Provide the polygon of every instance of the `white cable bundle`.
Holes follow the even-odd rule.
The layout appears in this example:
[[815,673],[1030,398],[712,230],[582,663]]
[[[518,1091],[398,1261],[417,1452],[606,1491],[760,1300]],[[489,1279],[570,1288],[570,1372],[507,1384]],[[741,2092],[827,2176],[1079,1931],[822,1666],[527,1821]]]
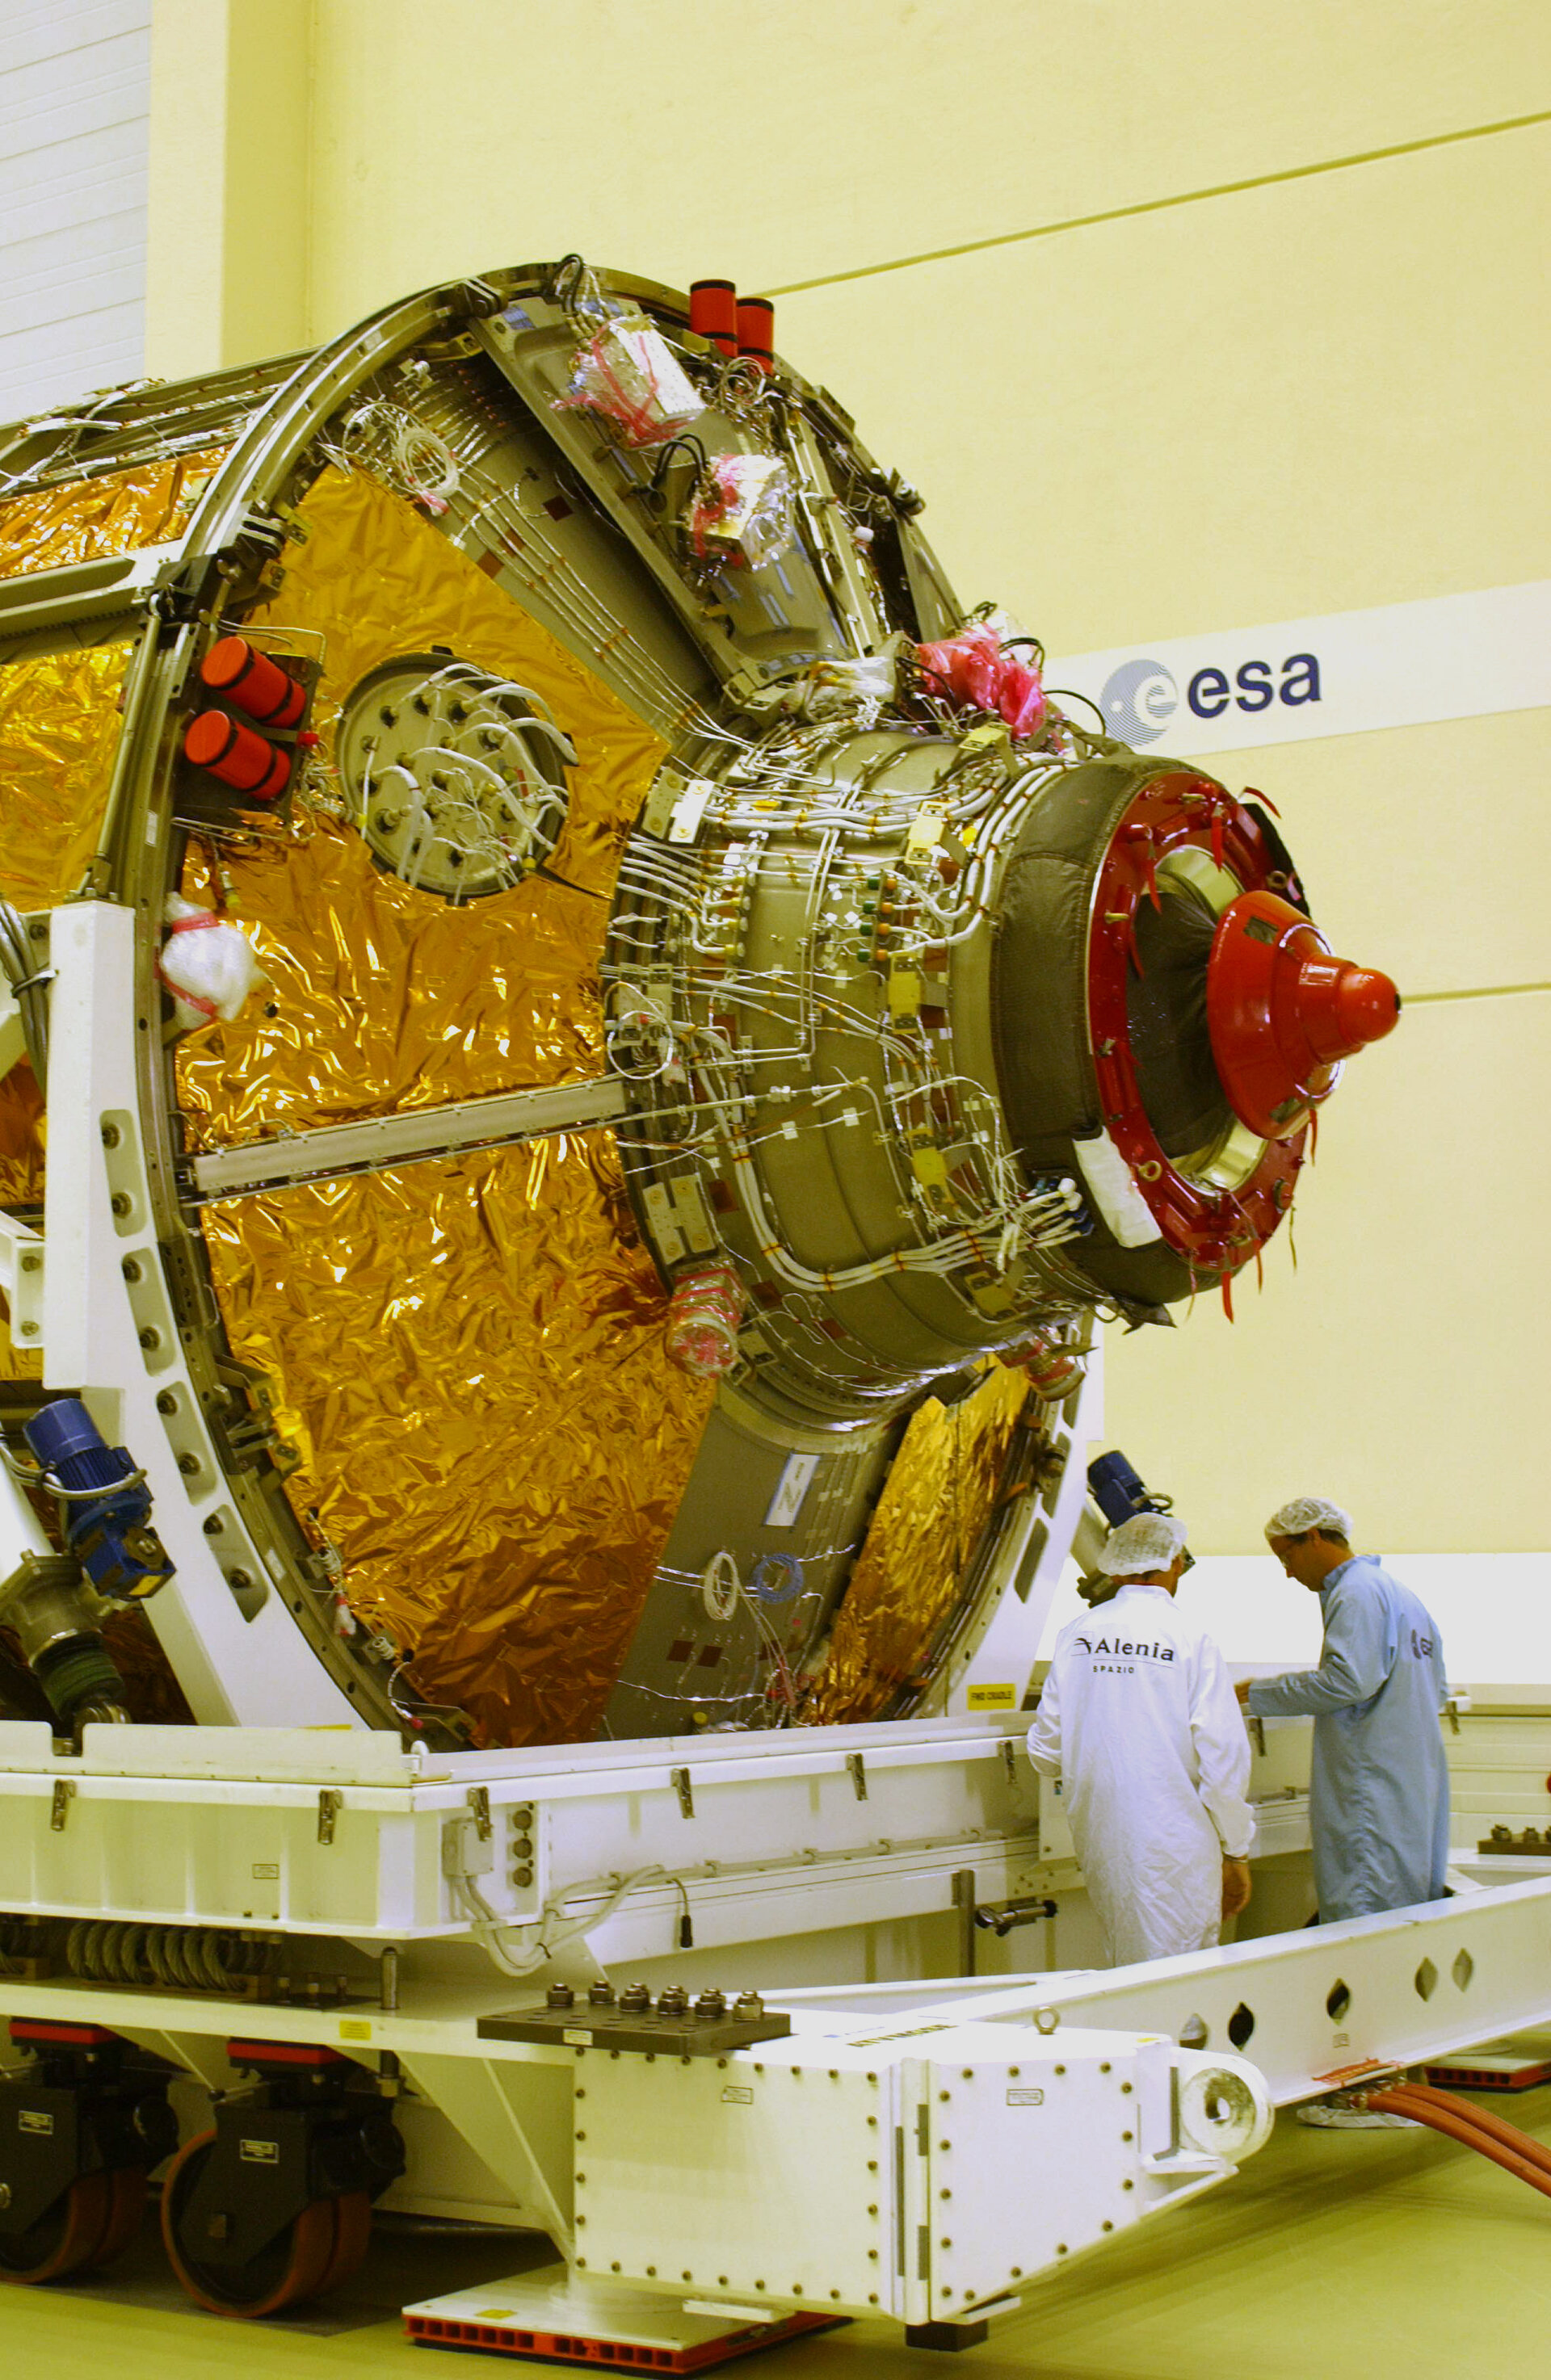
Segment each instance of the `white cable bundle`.
[[252,991],[267,980],[248,939],[238,928],[175,894],[167,895],[163,915],[168,929],[158,966],[159,977],[174,995],[174,1021],[181,1031],[221,1019],[235,1020]]

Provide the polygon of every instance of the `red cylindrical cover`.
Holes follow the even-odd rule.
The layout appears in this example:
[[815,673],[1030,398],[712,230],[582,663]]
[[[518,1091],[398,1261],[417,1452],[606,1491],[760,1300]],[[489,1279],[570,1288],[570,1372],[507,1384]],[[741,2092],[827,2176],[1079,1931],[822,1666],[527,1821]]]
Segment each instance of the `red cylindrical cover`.
[[219,710],[202,711],[187,730],[183,748],[186,758],[241,793],[260,801],[274,800],[289,781],[290,755],[270,744],[265,737]]
[[739,341],[739,310],[735,285],[727,280],[709,279],[690,284],[690,330],[710,340],[726,355],[737,353]]
[[275,662],[241,637],[233,635],[217,639],[201,665],[202,683],[265,724],[280,728],[293,727],[306,705],[305,688]]
[[774,315],[773,300],[759,298],[739,298],[737,305],[737,325],[739,352],[762,364],[768,370],[773,361]]

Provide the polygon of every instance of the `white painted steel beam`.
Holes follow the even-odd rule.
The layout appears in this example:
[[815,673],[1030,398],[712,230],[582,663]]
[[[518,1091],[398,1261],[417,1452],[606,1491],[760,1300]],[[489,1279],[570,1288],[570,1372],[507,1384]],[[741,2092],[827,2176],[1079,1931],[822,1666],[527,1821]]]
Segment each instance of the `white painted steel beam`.
[[190,1161],[193,1185],[202,1200],[246,1195],[303,1182],[316,1182],[363,1172],[375,1172],[492,1147],[512,1145],[620,1120],[628,1111],[628,1091],[622,1080],[613,1078],[511,1093],[330,1126],[313,1127],[201,1154]]
[[1121,1969],[920,1985],[802,1990],[782,1996],[782,2004],[828,2030],[854,2026],[863,2008],[919,2023],[974,2021],[1024,2027],[1050,2022],[1149,2031],[1240,2053],[1259,2069],[1278,2105],[1309,2098],[1365,2072],[1409,2066],[1503,2033],[1551,2021],[1551,1880],[1508,1886],[1407,1911],[1268,1937],[1211,1951]]

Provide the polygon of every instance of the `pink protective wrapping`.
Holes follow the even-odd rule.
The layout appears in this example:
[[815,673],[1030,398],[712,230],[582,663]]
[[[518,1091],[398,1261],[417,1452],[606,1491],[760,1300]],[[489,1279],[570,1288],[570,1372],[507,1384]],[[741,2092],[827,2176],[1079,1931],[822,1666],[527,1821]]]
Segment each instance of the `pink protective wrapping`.
[[1044,725],[1048,710],[1038,669],[1006,650],[995,629],[979,624],[947,639],[917,647],[919,667],[927,691],[1002,717],[1015,737],[1030,736]]

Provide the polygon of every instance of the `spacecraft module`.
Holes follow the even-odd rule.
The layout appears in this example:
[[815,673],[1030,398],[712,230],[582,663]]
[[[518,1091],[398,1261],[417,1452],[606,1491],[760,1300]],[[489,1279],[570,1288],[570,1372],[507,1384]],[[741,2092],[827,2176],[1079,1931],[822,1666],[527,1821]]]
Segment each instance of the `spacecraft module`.
[[1037,638],[990,603],[966,610],[921,533],[922,497],[864,448],[843,405],[775,354],[771,308],[711,281],[686,296],[569,258],[423,293],[305,358],[110,393],[0,439],[0,1174],[9,1500],[0,1572],[8,1714],[242,1720],[400,1728],[412,1741],[513,1746],[892,1718],[927,1708],[953,1653],[984,1623],[998,1546],[1060,1478],[1094,1328],[1151,1325],[1252,1268],[1288,1214],[1318,1112],[1349,1056],[1395,1023],[1394,986],[1329,953],[1268,803],[1181,762],[1130,751],[1044,680]]
[[[172,2267],[198,2304],[252,2319],[343,2286],[365,2254],[374,2208],[543,2232],[557,2262],[405,2311],[424,2343],[684,2370],[850,2316],[895,2320],[915,2345],[971,2346],[1031,2278],[1220,2182],[1266,2138],[1274,2106],[1436,2052],[1546,2016],[1540,1881],[1120,1973],[1058,1972],[1080,1881],[1020,1751],[1022,1683],[1084,1502],[1100,1326],[1155,1327],[1259,1266],[1348,1058],[1396,1023],[1395,986],[1329,952],[1269,802],[1106,735],[1008,612],[956,596],[921,531],[922,499],[776,350],[773,307],[710,279],[683,294],[568,258],[421,292],[305,357],[115,392],[0,432],[0,2279],[52,2283],[104,2266],[138,2235],[153,2171]],[[1288,1830],[1295,1750],[1273,1730],[1255,1754],[1274,1848]],[[1025,1974],[976,1973],[976,1944],[1060,1923]]]

